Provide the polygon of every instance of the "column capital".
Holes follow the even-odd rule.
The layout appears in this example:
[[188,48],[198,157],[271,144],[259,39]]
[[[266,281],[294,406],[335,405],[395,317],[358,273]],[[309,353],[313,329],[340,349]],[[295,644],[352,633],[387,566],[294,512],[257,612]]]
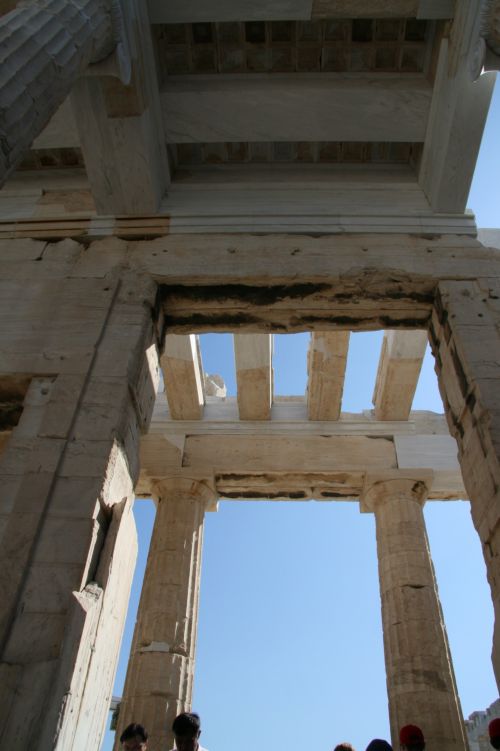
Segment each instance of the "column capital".
[[363,513],[374,512],[377,506],[391,500],[402,498],[415,501],[422,506],[426,501],[434,476],[432,470],[388,470],[388,471],[366,474],[362,491],[360,495],[360,508]]
[[164,499],[170,497],[177,499],[193,500],[198,501],[204,505],[206,511],[217,511],[217,504],[218,498],[213,478],[206,478],[179,476],[173,475],[171,476],[162,478],[154,484],[152,493],[156,503],[160,502]]

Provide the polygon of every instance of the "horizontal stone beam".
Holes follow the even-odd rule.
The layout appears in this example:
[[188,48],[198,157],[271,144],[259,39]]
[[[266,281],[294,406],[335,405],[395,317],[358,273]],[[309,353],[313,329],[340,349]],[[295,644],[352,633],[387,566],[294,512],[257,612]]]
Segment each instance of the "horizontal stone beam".
[[[317,473],[296,471],[284,473],[275,472],[255,473],[219,473],[214,476],[214,482],[218,496],[222,499],[247,500],[293,500],[302,501],[307,500],[330,501],[358,501],[364,485],[365,472],[350,471]],[[432,472],[433,482],[428,497],[429,501],[459,500],[467,500],[467,496],[460,473]],[[392,473],[403,472],[416,472],[419,470],[386,470]],[[143,477],[144,487],[148,487],[148,480]]]
[[202,417],[204,401],[203,374],[199,350],[195,334],[180,336],[173,334],[168,334],[165,339],[164,351],[160,359],[160,364],[163,372],[165,393],[167,398],[170,414],[173,419],[184,420],[197,420]]
[[148,0],[149,15],[152,23],[166,24],[175,23],[283,20],[307,20],[318,18],[355,18],[359,17],[378,18],[393,17],[444,18],[453,18],[454,4],[453,0],[254,0],[218,0],[209,4],[204,0],[187,0],[182,3],[168,3],[163,0]]
[[263,236],[240,235],[176,236],[136,245],[136,264],[143,274],[148,272],[160,283],[166,322],[171,333],[188,333],[204,331],[229,331],[280,332],[342,329],[347,330],[367,330],[405,328],[427,328],[439,280],[497,276],[500,269],[500,257],[497,251],[483,247],[473,239],[451,235],[434,238],[405,235],[367,235],[307,237],[271,235]]
[[238,403],[236,397],[207,397],[203,416],[198,421],[174,419],[164,394],[158,394],[149,432],[170,436],[219,434],[256,435],[260,436],[273,435],[314,435],[327,434],[339,436],[370,436],[374,437],[428,435],[450,435],[444,415],[430,411],[420,410],[411,412],[407,420],[377,420],[373,410],[366,410],[360,413],[342,412],[337,420],[308,420],[307,400],[303,397],[275,397],[272,408],[270,421],[239,421]]
[[[423,76],[388,74],[383,75],[322,73],[318,74],[288,74],[240,76],[170,76],[159,95],[166,141],[173,143],[218,142],[305,141],[418,142],[424,140],[433,89]],[[37,142],[38,147],[58,148],[64,145],[76,145],[81,141],[73,118],[65,119],[64,108],[52,120]],[[364,118],[358,117],[362,109]]]
[[170,24],[170,23],[212,22],[264,20],[307,20],[311,18],[312,0],[251,0],[217,0],[209,3],[205,0],[186,0],[181,3],[172,3],[161,0],[148,0],[149,15],[152,23]]
[[445,19],[452,18],[454,14],[454,0],[313,0],[312,18],[356,18],[360,17],[375,18],[409,18],[416,17],[420,19]]
[[83,169],[21,171],[14,174],[0,193],[0,239],[27,237],[51,240],[57,237],[70,237],[90,241],[112,235],[128,239],[150,239],[167,235],[233,233],[285,233],[296,236],[304,235],[401,234],[436,236],[446,234],[475,236],[477,232],[473,214],[433,215],[424,193],[418,186],[408,164],[386,170],[369,164],[357,170],[353,167],[316,165],[272,165],[266,167],[225,165],[207,169],[178,169],[167,197],[163,199],[159,213],[153,216],[95,216],[95,207],[87,177]]
[[[317,293],[335,291],[330,297],[326,293],[320,310],[330,329],[360,330],[376,321],[382,307],[389,305],[398,312],[405,329],[414,318],[438,304],[437,289],[440,280],[454,279],[459,287],[462,281],[479,278],[486,291],[495,287],[487,281],[500,277],[500,254],[498,250],[486,248],[471,238],[456,236],[432,237],[409,235],[346,235],[336,236],[222,235],[203,235],[164,236],[158,240],[129,242],[112,237],[82,245],[73,241],[56,242],[16,239],[0,241],[1,305],[14,324],[2,328],[2,369],[4,374],[36,373],[41,376],[70,371],[79,360],[74,354],[74,331],[81,332],[81,320],[50,319],[54,297],[65,295],[72,299],[76,292],[95,303],[95,279],[106,279],[120,268],[127,269],[137,291],[153,283],[159,284],[158,299],[160,318],[166,313],[168,322],[170,295],[174,301],[180,292],[189,314],[176,320],[182,333],[193,333],[200,320],[198,311],[189,313],[189,287],[196,293],[196,300],[204,296],[208,309],[223,294],[227,298],[228,283],[236,304],[219,318],[211,314],[212,331],[241,331],[243,326],[262,333],[273,319],[273,305],[286,307],[289,328],[311,330],[310,314],[303,304],[313,284]],[[41,308],[36,303],[32,324],[20,340],[17,318],[25,319],[30,297],[35,301],[40,294],[46,302]],[[351,295],[357,302],[350,311],[348,328],[341,313]],[[44,337],[48,318],[57,333],[47,341]],[[26,267],[37,281],[36,285],[22,287],[26,277]],[[109,296],[109,283],[98,287],[99,295]],[[21,293],[23,298],[21,313],[16,305]],[[89,351],[83,350],[78,357],[90,357]]]
[[371,297],[365,298],[365,305],[361,308],[355,292],[350,300],[339,294],[336,287],[326,282],[320,283],[291,284],[286,290],[280,285],[266,289],[265,295],[269,304],[252,304],[248,300],[259,296],[259,287],[250,285],[244,290],[241,285],[224,285],[212,290],[205,288],[178,288],[168,291],[165,300],[165,318],[170,332],[180,334],[189,332],[204,333],[227,331],[283,333],[340,329],[366,331],[402,327],[426,328],[432,311],[433,291],[412,290],[400,291],[395,300],[390,291],[384,299],[373,293]]
[[[316,497],[311,488],[330,486],[330,497],[356,497],[362,486],[364,472],[376,469],[430,469],[434,474],[432,498],[466,498],[458,463],[456,442],[448,435],[444,416],[430,413],[413,413],[410,422],[380,422],[366,415],[346,415],[332,422],[292,421],[286,419],[249,423],[209,420],[186,424],[165,419],[165,405],[160,402],[155,409],[150,431],[142,440],[141,463],[143,474],[141,485],[143,493],[149,478],[157,478],[173,472],[193,476],[209,473],[215,477],[219,493],[222,488],[228,497],[250,497],[267,492],[272,499],[279,485],[284,497]],[[338,486],[333,496],[331,484]],[[266,483],[274,478],[266,492]]]
[[346,141],[417,142],[424,140],[432,92],[431,86],[423,76],[344,74],[294,74],[238,76],[170,76],[160,94],[167,141],[173,143],[247,141]]
[[308,416],[310,420],[337,420],[340,414],[343,389],[349,342],[350,332],[344,331],[340,332],[312,332],[308,353],[308,373],[307,396]]
[[323,434],[305,437],[268,436],[260,438],[249,435],[242,435],[236,440],[234,436],[216,434],[208,437],[201,435],[187,435],[185,441],[182,462],[182,466],[197,471],[204,469],[220,472],[243,471],[276,471],[287,472],[300,466],[309,471],[348,470],[359,470],[398,467],[394,443],[390,437],[380,437],[376,440],[362,436],[335,436]]
[[233,338],[235,359],[237,386],[237,397],[240,420],[269,420],[271,413],[273,384],[272,371],[272,336],[265,334],[235,334]]
[[[271,163],[264,165],[253,164],[195,165],[178,168],[168,196],[162,203],[162,209],[169,217],[169,232],[214,232],[223,227],[228,231],[243,232],[265,231],[306,232],[302,227],[309,225],[314,233],[358,231],[425,232],[432,234],[475,231],[472,216],[465,218],[471,227],[464,227],[465,217],[460,216],[460,230],[457,225],[457,216],[432,216],[428,201],[416,181],[414,172],[409,165],[373,165]],[[210,146],[204,146],[205,154],[209,154]]]
[[409,416],[418,380],[427,343],[427,331],[400,331],[386,331],[384,335],[373,398],[376,418],[380,420],[406,420]]
[[[247,234],[191,234],[135,243],[130,259],[132,266],[143,273],[150,273],[164,288],[164,305],[168,308],[170,295],[188,298],[188,291],[178,286],[185,284],[203,288],[208,297],[209,285],[215,293],[226,285],[241,285],[233,292],[248,293],[246,302],[249,309],[256,305],[265,305],[274,285],[279,285],[281,293],[288,291],[296,300],[310,293],[308,285],[318,283],[335,284],[342,295],[353,295],[369,301],[372,293],[382,299],[393,292],[403,298],[406,290],[411,290],[419,297],[433,292],[440,279],[452,278],[457,280],[493,276],[500,272],[500,255],[497,250],[484,247],[472,237],[458,235],[428,236],[415,234],[372,234],[363,234],[313,237],[305,235],[270,234],[258,236]],[[254,285],[261,294],[252,300],[249,285]],[[198,290],[193,290],[192,298],[198,298]],[[305,286],[293,286],[298,280]],[[128,248],[124,241],[123,252]]]

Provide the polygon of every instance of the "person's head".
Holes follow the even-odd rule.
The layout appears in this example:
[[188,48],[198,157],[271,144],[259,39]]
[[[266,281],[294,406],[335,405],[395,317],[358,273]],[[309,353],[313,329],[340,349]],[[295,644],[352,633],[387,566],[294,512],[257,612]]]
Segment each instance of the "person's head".
[[350,744],[346,742],[343,742],[339,744],[334,748],[334,751],[355,751],[354,747]]
[[127,726],[120,737],[120,742],[124,751],[146,751],[148,735],[145,729],[141,724],[133,723]]
[[400,748],[409,751],[423,751],[425,748],[425,739],[422,730],[416,725],[409,724],[402,727],[400,731]]
[[367,745],[366,751],[392,751],[392,747],[387,741],[380,739],[374,739]]
[[490,722],[488,728],[490,743],[492,747],[496,749],[500,749],[500,718],[496,718]]
[[198,741],[201,731],[201,726],[199,714],[194,713],[180,713],[175,719],[173,723],[172,728],[174,734],[176,747],[178,751],[195,751],[198,747]]

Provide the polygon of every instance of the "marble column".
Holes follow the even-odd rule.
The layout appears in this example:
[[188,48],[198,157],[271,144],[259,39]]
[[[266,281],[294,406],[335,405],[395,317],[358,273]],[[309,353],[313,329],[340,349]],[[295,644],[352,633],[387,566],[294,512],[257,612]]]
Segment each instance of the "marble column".
[[69,93],[78,76],[89,64],[106,58],[113,50],[116,43],[113,30],[110,0],[33,0],[19,4],[17,8],[0,18],[0,135],[0,187],[34,140]]
[[204,514],[208,504],[214,500],[215,494],[208,483],[183,477],[161,482],[157,487],[157,511],[131,651],[123,698],[120,708],[115,748],[119,748],[119,736],[124,727],[133,721],[142,723],[149,731],[149,751],[161,751],[173,747],[172,722],[179,711],[190,711],[194,671]]
[[419,472],[407,476],[396,473],[366,477],[361,508],[375,512],[385,660],[392,743],[396,749],[399,744],[399,728],[409,722],[422,727],[426,740],[426,751],[464,751],[467,747],[460,706],[432,561],[430,555],[423,513],[423,507],[432,477]]

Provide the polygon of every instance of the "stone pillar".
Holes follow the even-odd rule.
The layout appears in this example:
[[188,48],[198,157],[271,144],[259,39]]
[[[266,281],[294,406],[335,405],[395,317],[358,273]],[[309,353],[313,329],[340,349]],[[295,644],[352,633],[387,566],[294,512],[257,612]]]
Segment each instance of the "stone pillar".
[[387,685],[392,743],[395,749],[399,746],[399,729],[404,725],[410,723],[420,726],[424,732],[427,751],[465,751],[467,747],[462,717],[428,543],[422,507],[427,493],[428,476],[416,473],[411,476],[394,475],[367,476],[362,499],[365,509],[375,511],[377,544]]
[[0,187],[34,140],[69,93],[78,76],[89,64],[103,59],[111,53],[115,46],[111,15],[111,0],[29,0],[0,18],[0,124]]
[[190,711],[194,670],[204,514],[208,504],[214,500],[215,493],[206,482],[182,478],[174,478],[157,485],[157,511],[137,619],[116,735],[115,749],[119,748],[119,734],[132,721],[143,723],[149,734],[148,748],[152,751],[161,751],[173,747],[172,722],[179,711]]
[[[133,272],[129,277],[120,269],[105,276],[77,278],[77,265],[68,267],[61,261],[65,273],[58,279],[45,279],[42,258],[37,284],[27,285],[23,276],[9,282],[18,300],[25,288],[28,313],[20,305],[0,329],[3,363],[11,374],[24,362],[28,373],[46,367],[46,377],[32,379],[19,423],[10,436],[0,462],[0,749],[74,751],[84,748],[99,748],[106,722],[135,559],[136,535],[130,508],[139,469],[139,437],[148,426],[158,383],[158,361],[154,315],[156,285]],[[47,248],[47,273],[53,273],[54,256],[92,254],[72,243]],[[118,240],[96,243],[96,255],[126,250],[126,245]],[[7,339],[10,335],[20,342],[13,353]]]
[[[440,390],[450,431],[457,441],[459,459],[465,484],[471,503],[472,519],[481,541],[495,614],[492,657],[497,683],[500,690],[500,281],[498,276],[485,277],[474,281],[440,281],[430,327],[430,340],[435,358]],[[497,270],[492,262],[492,275]]]

